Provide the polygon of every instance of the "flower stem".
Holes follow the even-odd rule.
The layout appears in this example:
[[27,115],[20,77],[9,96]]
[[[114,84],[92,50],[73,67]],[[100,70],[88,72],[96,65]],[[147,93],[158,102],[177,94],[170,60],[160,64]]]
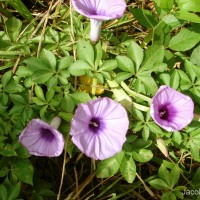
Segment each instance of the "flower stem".
[[193,120],[198,121],[200,121],[200,114],[194,113],[194,115]]
[[96,93],[97,83],[97,79],[95,78],[93,78],[92,81],[92,88],[91,92],[94,96]]
[[129,88],[122,80],[121,84],[122,88],[128,93],[133,96],[137,97],[145,101],[150,102],[152,101],[151,98],[145,96],[141,94],[139,94],[134,91],[133,91],[130,89]]
[[101,30],[102,22],[104,21],[100,20],[90,19],[91,26],[90,31],[90,39],[93,44],[95,44],[99,39],[101,34]]
[[59,125],[60,127],[61,122],[61,118],[57,116],[55,117],[54,117],[50,124],[50,126],[51,126],[56,129],[58,129]]

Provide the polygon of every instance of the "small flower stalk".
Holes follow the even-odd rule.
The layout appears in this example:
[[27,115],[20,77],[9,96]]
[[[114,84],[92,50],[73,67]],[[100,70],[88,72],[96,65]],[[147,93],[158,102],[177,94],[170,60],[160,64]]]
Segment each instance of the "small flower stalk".
[[109,98],[105,97],[103,98],[99,98],[95,100],[91,100],[86,104],[80,103],[75,113],[73,120],[72,119],[70,134],[72,135],[72,139],[73,143],[77,146],[79,150],[87,156],[92,158],[96,160],[103,160],[113,156],[121,150],[124,143],[126,139],[126,134],[128,129],[129,123],[128,117],[126,111],[122,105]]
[[100,38],[102,22],[106,20],[116,19],[122,17],[124,13],[126,8],[126,4],[124,0],[72,0],[72,4],[75,10],[79,13],[89,18],[91,22],[90,37],[92,43],[96,43],[99,39]]
[[192,121],[194,114],[193,115],[194,108],[194,104],[191,98],[165,85],[164,85],[159,88],[159,89],[153,98],[152,101],[150,108],[150,114],[154,121],[160,126],[164,129],[170,132],[180,130],[184,128],[186,126]]
[[61,120],[59,117],[55,117],[50,125],[43,121],[39,119],[32,119],[27,126],[22,132],[19,137],[19,140],[22,145],[28,150],[30,154],[37,156],[54,157],[55,157],[59,156],[62,152],[64,148],[64,140],[63,136],[60,132],[56,130],[59,126],[61,122]]

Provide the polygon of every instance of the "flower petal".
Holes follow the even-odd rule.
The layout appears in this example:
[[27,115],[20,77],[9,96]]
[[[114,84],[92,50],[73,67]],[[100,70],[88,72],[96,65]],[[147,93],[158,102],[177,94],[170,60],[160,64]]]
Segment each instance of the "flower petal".
[[[75,113],[73,120],[72,120],[70,133],[72,136],[72,140],[75,145],[85,154],[89,157],[93,158],[97,160],[102,160],[111,157],[120,151],[126,139],[126,134],[129,126],[129,122],[126,110],[118,103],[106,97],[102,98],[99,98],[95,100],[90,101],[84,105],[89,108],[84,110],[79,108],[79,106],[82,107],[82,104],[79,105]],[[85,119],[81,121],[79,117],[83,115],[81,112],[84,112],[84,117],[86,114],[87,109],[87,115]],[[91,123],[90,125],[91,120],[97,123],[95,128],[91,128]]]
[[72,0],[72,4],[75,10],[79,13],[87,17],[92,19],[105,20],[109,20],[118,18],[122,17],[126,8],[126,4],[124,0],[82,0]]
[[61,133],[59,132],[48,124],[38,119],[33,119],[22,132],[19,137],[19,140],[22,145],[26,147],[30,154],[38,156],[42,156],[53,157],[58,156],[62,153],[64,146],[64,139]]
[[[161,86],[153,98],[152,101],[150,108],[150,113],[152,117],[157,124],[163,128],[168,131],[175,131],[183,129],[186,126],[192,121],[193,117],[194,104],[191,98],[167,86]],[[160,109],[165,109],[168,113],[167,119],[163,119],[160,115]]]

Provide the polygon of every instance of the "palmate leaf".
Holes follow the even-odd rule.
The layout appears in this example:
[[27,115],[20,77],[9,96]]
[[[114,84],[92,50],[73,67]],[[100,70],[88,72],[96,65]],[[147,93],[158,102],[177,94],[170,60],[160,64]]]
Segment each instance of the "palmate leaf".
[[170,189],[166,182],[163,180],[159,178],[155,179],[154,179],[150,181],[149,180],[149,184],[154,188],[160,190],[165,190]]
[[186,28],[184,29],[183,29],[170,40],[169,44],[169,48],[176,51],[185,51],[190,49],[196,45],[200,40],[200,34]]
[[124,71],[127,72],[134,74],[135,70],[133,61],[129,58],[125,56],[117,56],[116,58],[118,65],[119,68]]
[[180,10],[190,11],[195,12],[200,12],[200,7],[199,0],[178,0],[177,3]]
[[152,65],[153,67],[155,63],[162,63],[164,58],[164,46],[160,45],[153,45],[149,47],[145,52],[144,56],[144,60],[138,73],[139,74],[145,71],[151,70],[153,71]]
[[99,163],[97,168],[96,175],[99,178],[105,178],[110,177],[117,173],[120,168],[120,167],[124,154],[121,150],[119,153],[112,157],[104,160]]
[[45,65],[50,66],[48,67],[55,71],[56,69],[56,65],[57,61],[56,63],[56,58],[54,54],[52,52],[45,49],[43,49],[40,55],[41,58],[43,63],[45,63]]
[[193,13],[186,11],[177,11],[176,13],[176,17],[181,20],[183,20],[195,23],[200,23],[200,17],[197,15]]
[[15,159],[12,164],[13,170],[13,174],[14,172],[16,176],[17,176],[19,180],[25,183],[27,183],[31,185],[33,184],[33,176],[34,170],[31,162],[27,159]]
[[81,76],[85,74],[86,74],[86,70],[90,69],[91,70],[92,68],[89,64],[89,63],[83,60],[79,60],[75,61],[69,68],[69,71],[71,75],[76,76]]
[[127,158],[125,155],[122,160],[122,162],[120,166],[120,171],[122,175],[128,183],[132,183],[134,180],[136,176],[136,166],[134,160],[133,161],[132,157]]
[[129,58],[131,58],[135,65],[136,69],[137,72],[143,60],[144,55],[143,50],[136,42],[132,41],[131,41],[128,47],[127,51]]
[[77,50],[77,55],[79,60],[81,60],[86,61],[92,68],[94,65],[94,52],[93,48],[91,44],[89,44],[89,42],[82,40],[81,39],[78,43]]

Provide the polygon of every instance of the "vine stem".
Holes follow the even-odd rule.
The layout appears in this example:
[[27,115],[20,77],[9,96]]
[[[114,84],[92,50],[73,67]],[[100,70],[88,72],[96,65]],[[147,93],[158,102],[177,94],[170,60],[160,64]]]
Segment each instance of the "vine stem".
[[119,85],[116,81],[111,81],[107,80],[107,82],[115,96],[117,101],[121,103],[129,112],[132,112],[132,109],[135,108],[142,111],[147,112],[148,112],[150,108],[139,104],[132,101],[132,100]]
[[122,81],[120,85],[121,85],[124,90],[131,95],[135,97],[137,97],[141,99],[150,103],[151,103],[152,99],[148,97],[138,93],[132,90]]

